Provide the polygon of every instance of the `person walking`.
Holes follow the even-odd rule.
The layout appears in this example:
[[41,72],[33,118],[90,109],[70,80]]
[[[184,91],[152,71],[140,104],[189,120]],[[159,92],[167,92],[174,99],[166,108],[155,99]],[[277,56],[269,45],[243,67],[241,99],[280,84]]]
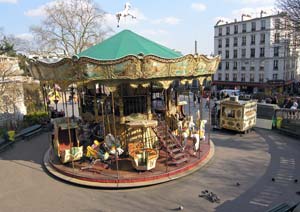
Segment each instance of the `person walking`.
[[205,108],[209,108],[209,105],[210,101],[209,96],[207,96],[206,101]]

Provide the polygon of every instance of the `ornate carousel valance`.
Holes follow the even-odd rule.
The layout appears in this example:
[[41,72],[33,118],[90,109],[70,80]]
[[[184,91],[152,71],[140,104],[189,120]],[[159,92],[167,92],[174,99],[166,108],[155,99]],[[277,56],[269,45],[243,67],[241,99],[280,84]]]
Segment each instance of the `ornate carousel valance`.
[[90,81],[100,81],[104,83],[117,83],[128,82],[134,84],[144,84],[151,81],[169,80],[178,79],[189,79],[210,76],[215,73],[220,61],[220,57],[209,58],[202,55],[193,55],[191,54],[184,56],[177,52],[155,43],[128,30],[125,30],[106,40],[101,43],[90,48],[72,58],[66,58],[54,63],[48,63],[36,60],[30,62],[31,66],[31,73],[34,78],[43,81],[52,81],[58,83],[63,82]]

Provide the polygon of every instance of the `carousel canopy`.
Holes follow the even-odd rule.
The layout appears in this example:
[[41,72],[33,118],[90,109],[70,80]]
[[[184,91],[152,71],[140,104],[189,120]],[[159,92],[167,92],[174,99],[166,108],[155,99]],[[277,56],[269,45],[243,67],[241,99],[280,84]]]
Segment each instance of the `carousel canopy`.
[[179,53],[147,39],[128,30],[125,30],[71,58],[65,58],[57,62],[52,63],[48,63],[38,60],[31,60],[29,67],[31,73],[34,78],[46,82],[56,83],[61,86],[76,82],[99,81],[104,84],[117,84],[125,82],[136,84],[148,84],[152,81],[159,81],[165,84],[167,88],[172,80],[177,79],[183,80],[196,78],[203,79],[214,74],[220,61],[220,57],[209,58],[203,55],[194,55],[190,54],[183,56]]
[[97,60],[114,60],[122,58],[126,56],[133,55],[137,56],[141,54],[145,56],[150,55],[154,55],[162,58],[171,59],[178,58],[183,56],[182,54],[161,45],[156,43],[133,32],[129,30],[124,30],[98,44],[93,46],[75,56],[79,57],[85,57]]

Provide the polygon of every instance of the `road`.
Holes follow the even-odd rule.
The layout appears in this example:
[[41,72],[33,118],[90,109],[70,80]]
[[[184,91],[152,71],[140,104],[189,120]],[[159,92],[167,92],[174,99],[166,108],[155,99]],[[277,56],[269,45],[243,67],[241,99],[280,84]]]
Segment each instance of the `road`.
[[[42,158],[49,145],[49,133],[44,133],[29,140],[16,143],[12,148],[0,154],[0,165],[1,169],[0,176],[0,211],[82,211],[86,212],[151,211],[174,211],[182,204],[184,211],[213,211],[230,212],[239,211],[248,212],[263,211],[277,204],[285,201],[292,202],[300,201],[300,197],[295,192],[300,190],[300,186],[292,181],[300,176],[300,144],[299,140],[287,137],[268,130],[258,129],[246,135],[242,135],[220,131],[212,132],[212,138],[216,147],[215,157],[203,168],[189,176],[167,183],[143,188],[116,190],[95,189],[76,186],[63,182],[48,175],[44,170],[42,165]],[[220,204],[212,203],[205,199],[198,197],[202,190],[208,190],[217,194],[221,200]],[[273,176],[276,182],[270,181]],[[241,186],[235,186],[238,181]]]

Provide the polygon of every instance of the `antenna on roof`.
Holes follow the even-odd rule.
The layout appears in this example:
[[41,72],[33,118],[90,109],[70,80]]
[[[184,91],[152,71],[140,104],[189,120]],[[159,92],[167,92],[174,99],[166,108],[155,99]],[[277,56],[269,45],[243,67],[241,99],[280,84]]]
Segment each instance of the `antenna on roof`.
[[248,17],[251,18],[251,15],[247,14],[242,14],[241,17],[242,22],[244,19],[244,17]]
[[262,14],[267,14],[267,12],[262,10],[261,9],[260,16],[261,17],[264,15]]

